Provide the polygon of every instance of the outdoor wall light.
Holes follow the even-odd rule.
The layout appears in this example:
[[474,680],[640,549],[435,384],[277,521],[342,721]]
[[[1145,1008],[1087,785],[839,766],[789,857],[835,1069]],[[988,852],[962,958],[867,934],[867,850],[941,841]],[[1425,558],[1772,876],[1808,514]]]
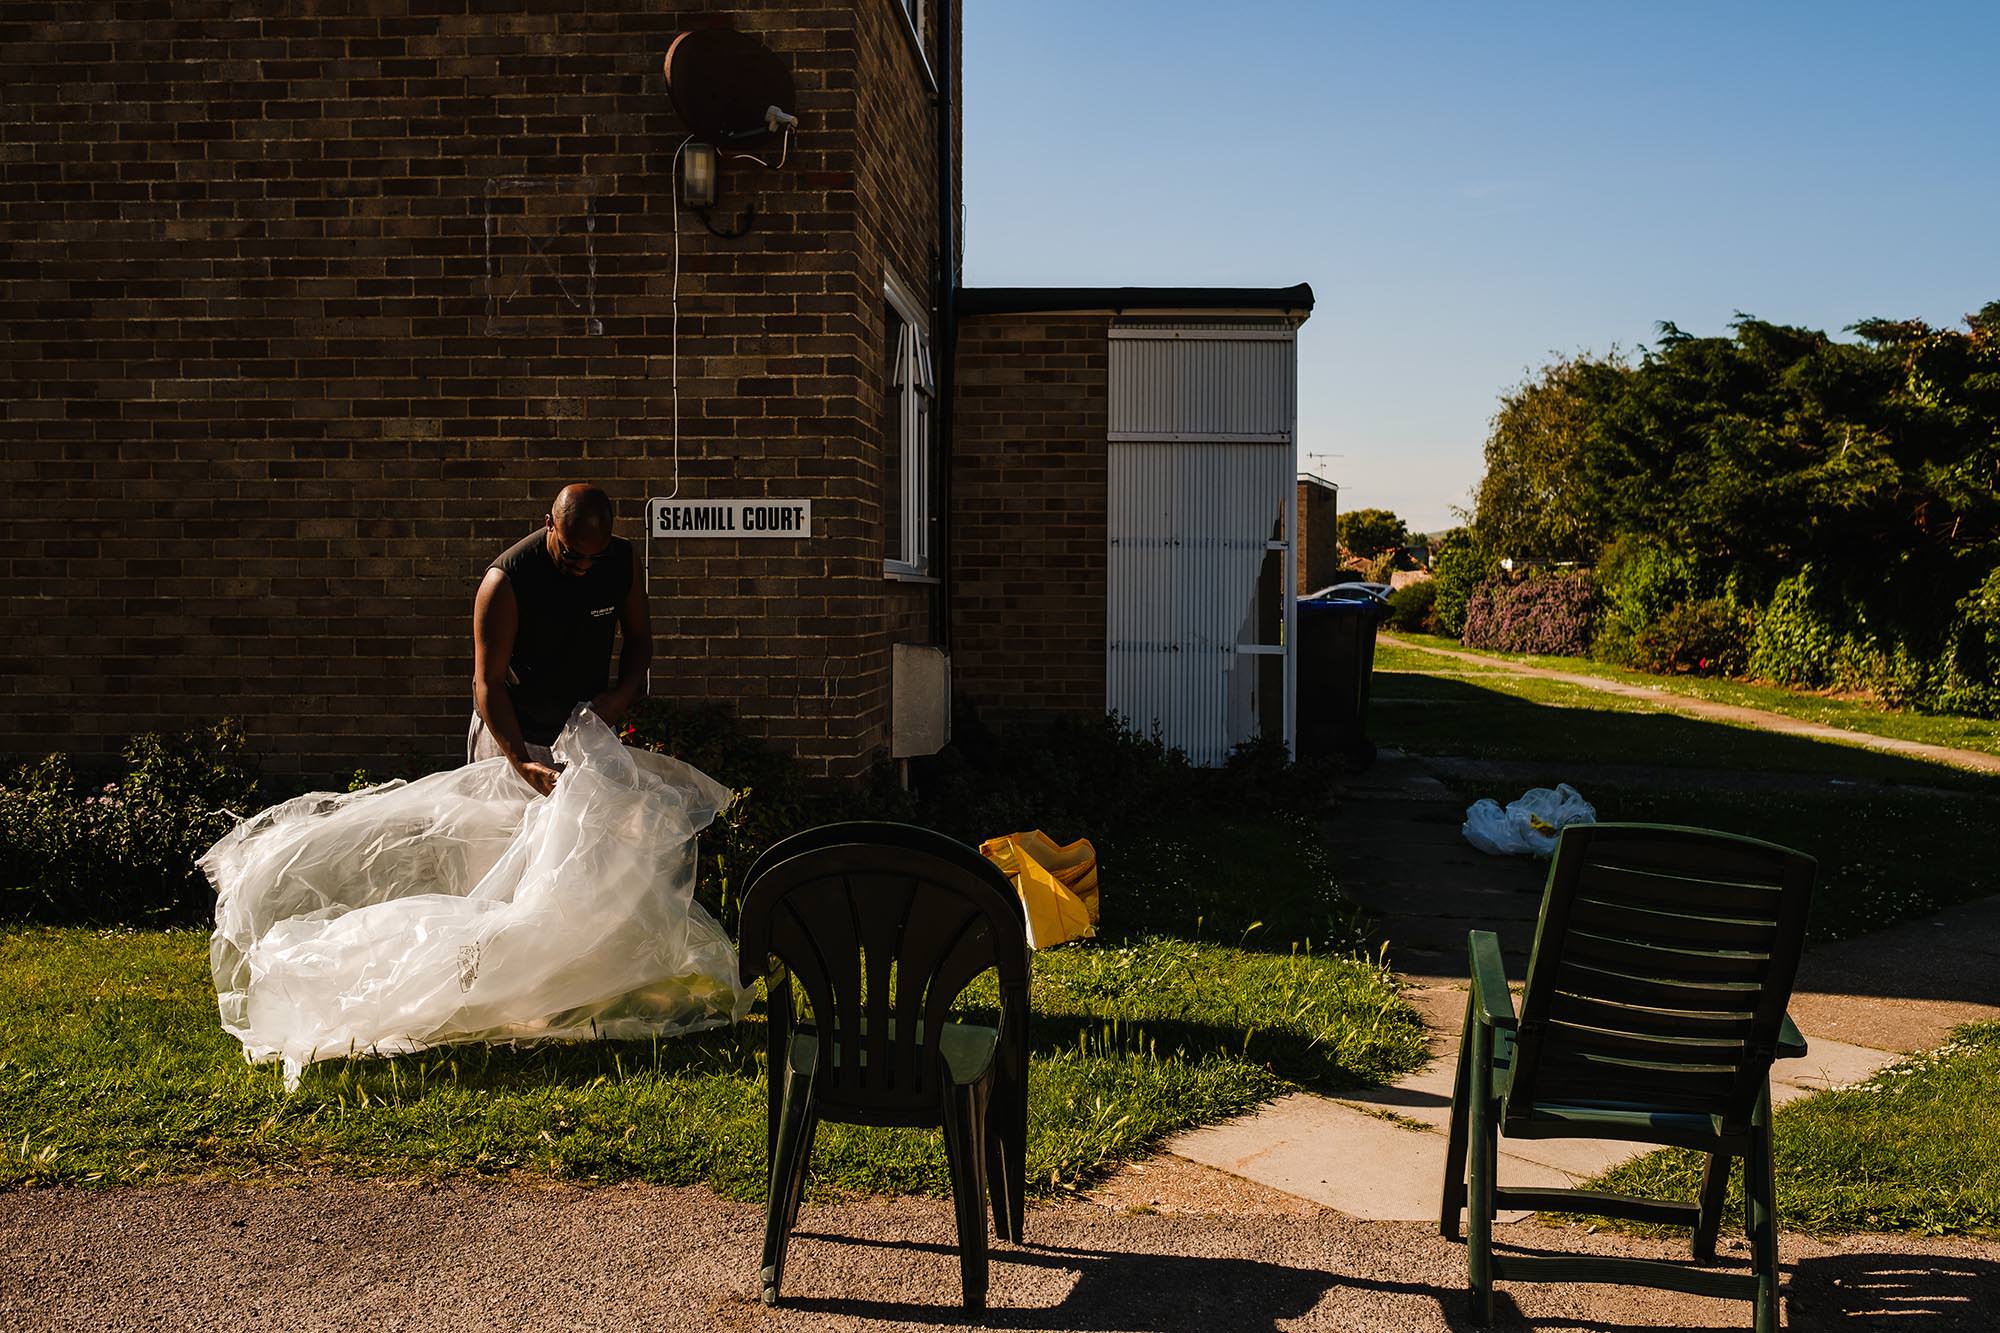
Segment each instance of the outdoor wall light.
[[682,188],[684,202],[692,208],[703,209],[714,205],[717,198],[717,179],[718,157],[716,148],[711,144],[689,141],[681,151]]

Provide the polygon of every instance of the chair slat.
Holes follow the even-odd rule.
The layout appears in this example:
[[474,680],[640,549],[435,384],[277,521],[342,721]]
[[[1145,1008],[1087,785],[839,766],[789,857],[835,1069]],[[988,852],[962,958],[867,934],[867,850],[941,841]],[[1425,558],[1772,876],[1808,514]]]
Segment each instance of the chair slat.
[[1773,920],[1780,897],[1780,885],[1762,880],[1730,880],[1609,861],[1592,861],[1580,868],[1578,894],[1675,910],[1705,911]]
[[1565,1048],[1580,1054],[1694,1067],[1734,1070],[1742,1058],[1745,1044],[1740,1040],[1704,1040],[1697,1038],[1648,1034],[1555,1022],[1551,1040],[1560,1040]]
[[1712,948],[1754,951],[1767,955],[1776,936],[1776,922],[1701,914],[1696,912],[1613,902],[1591,896],[1580,896],[1571,908],[1570,925],[1602,934],[1645,940],[1659,945],[1700,950]]
[[1719,1115],[1735,1085],[1736,1070],[1644,1063],[1566,1051],[1545,1056],[1540,1063],[1535,1100],[1583,1105],[1607,1105]]
[[1591,858],[1594,863],[1613,864],[1659,874],[1682,875],[1721,882],[1774,885],[1783,882],[1786,859],[1794,853],[1776,845],[1748,839],[1718,838],[1710,831],[1681,830],[1656,826],[1614,847],[1600,845]]
[[[934,1027],[940,1015],[931,1013],[930,997],[944,984],[939,973],[952,952],[971,931],[975,916],[962,902],[936,895],[924,895],[913,903],[906,922],[898,978],[897,1013],[911,1017],[896,1042],[898,1062],[913,1070],[916,1091],[929,1095],[936,1062],[922,1058],[922,1034],[927,1024]],[[958,990],[953,989],[938,1010],[955,998]]]
[[1669,1225],[1691,1226],[1700,1211],[1697,1205],[1681,1201],[1660,1200],[1603,1191],[1549,1187],[1542,1188],[1496,1187],[1495,1202],[1504,1209],[1582,1213],[1594,1216]]
[[1754,1006],[1762,990],[1757,980],[1702,979],[1693,980],[1646,977],[1565,957],[1553,975],[1554,992],[1589,997],[1611,1003],[1644,1006],[1687,1013],[1740,1013]]
[[[867,1062],[858,1074],[861,1086],[897,1087],[898,1062],[891,1057],[891,1034],[896,1025],[891,980],[916,886],[906,878],[855,874],[847,878],[848,897],[854,912],[854,930],[863,947],[865,984],[864,1007],[868,1028],[865,1042]],[[865,914],[860,908],[863,902],[870,904]]]
[[1758,1280],[1754,1275],[1692,1268],[1658,1260],[1587,1256],[1532,1256],[1507,1254],[1492,1256],[1492,1273],[1495,1278],[1565,1284],[1596,1283],[1642,1285],[1715,1298],[1751,1299],[1756,1295]]
[[1748,1036],[1751,1028],[1750,1000],[1745,996],[1740,1009],[1724,1011],[1684,1012],[1617,1002],[1593,996],[1573,994],[1558,990],[1551,1002],[1550,1021],[1663,1037],[1679,1037],[1723,1041],[1740,1041]]
[[1572,929],[1562,941],[1562,960],[1573,961],[1666,981],[1727,981],[1760,982],[1768,969],[1769,955],[1762,951],[1707,949],[1669,948],[1598,934],[1590,930]]

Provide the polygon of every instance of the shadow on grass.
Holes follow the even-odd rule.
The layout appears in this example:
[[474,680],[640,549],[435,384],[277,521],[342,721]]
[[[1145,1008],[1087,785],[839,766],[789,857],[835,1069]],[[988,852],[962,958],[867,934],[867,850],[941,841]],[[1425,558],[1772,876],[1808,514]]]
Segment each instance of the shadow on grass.
[[357,1078],[373,1090],[398,1079],[401,1086],[434,1084],[496,1092],[534,1091],[552,1087],[581,1088],[605,1078],[614,1080],[649,1074],[667,1077],[707,1074],[755,1079],[762,1074],[763,1026],[747,1024],[649,1041],[557,1041],[515,1044],[463,1043],[397,1056],[356,1055],[329,1059],[306,1067],[303,1086],[327,1092],[329,1084]]
[[[443,1083],[495,1093],[584,1088],[600,1080],[647,1075],[672,1078],[703,1074],[756,1081],[763,1077],[765,1034],[761,1013],[754,1012],[743,1024],[657,1041],[604,1041],[509,1045],[466,1044],[395,1057],[352,1056],[308,1066],[304,1079],[323,1092],[344,1079],[363,1082],[372,1091]],[[1146,1052],[1177,1053],[1195,1061],[1221,1056],[1264,1066],[1309,1090],[1335,1093],[1369,1085],[1374,1080],[1341,1064],[1336,1051],[1299,1034],[1276,1029],[1221,1026],[1176,1019],[1112,1020],[1071,1014],[1036,1015],[1030,1027],[1031,1059],[1085,1050],[1095,1056]],[[973,1013],[974,1022],[991,1017]]]
[[[1507,801],[1526,786],[1571,780],[1604,819],[1683,824],[1772,840],[1806,851],[1821,863],[1809,935],[1815,944],[1858,936],[2000,892],[2000,862],[1990,854],[1991,829],[2000,824],[2000,779],[1909,758],[1661,713],[1624,712],[1589,705],[1556,706],[1458,680],[1411,675],[1389,677],[1390,706],[1376,712],[1377,739],[1422,753],[1504,760],[1505,775],[1477,775],[1479,764],[1438,766],[1458,802],[1488,795]],[[1851,980],[1857,993],[1994,1002],[1992,967],[1934,968],[1905,964],[1858,967]],[[1990,922],[1977,928],[1990,941],[2000,934]]]
[[1640,711],[1579,687],[1550,686],[1565,702],[1545,702],[1463,680],[1410,673],[1378,674],[1372,694],[1370,730],[1375,741],[1421,753],[1553,763],[1651,763],[1660,767],[1812,774],[1985,793],[2000,791],[2000,780],[1950,766],[1851,745],[1738,727],[1667,712]]

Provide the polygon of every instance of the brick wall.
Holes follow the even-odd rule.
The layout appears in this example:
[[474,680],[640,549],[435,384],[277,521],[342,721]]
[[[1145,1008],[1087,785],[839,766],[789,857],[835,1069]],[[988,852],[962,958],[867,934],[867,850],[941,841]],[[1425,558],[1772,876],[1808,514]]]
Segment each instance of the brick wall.
[[[882,280],[887,273],[934,312],[940,276],[936,262],[937,211],[936,132],[932,74],[937,59],[932,24],[926,23],[926,49],[920,57],[899,0],[870,3],[857,5],[859,43],[864,69],[872,74],[859,87],[859,136],[864,148],[857,156],[858,227],[863,252],[874,257],[869,321],[864,368],[873,411],[883,426],[879,449],[866,463],[866,475],[875,506],[871,513],[887,557],[890,547],[883,491],[899,486],[900,439],[888,431],[892,418],[887,377],[890,351]],[[884,642],[932,643],[930,584],[882,579]],[[870,670],[877,674],[872,690],[881,711],[870,718],[870,729],[887,741],[889,664],[886,654]]]
[[960,324],[953,469],[953,628],[955,688],[992,720],[1048,713],[1102,713],[1105,701],[1108,314],[980,316]]
[[1336,526],[1336,493],[1326,487],[1301,480],[1297,485],[1297,514],[1296,518],[1298,590],[1303,595],[1330,585],[1341,565]]
[[[634,0],[568,7],[298,3],[266,9],[181,0],[114,7],[13,3],[0,12],[0,325],[0,491],[4,496],[0,752],[110,752],[130,733],[236,715],[271,769],[325,777],[356,765],[397,773],[456,761],[469,705],[471,592],[490,557],[535,526],[561,483],[593,478],[612,491],[626,533],[674,482],[670,381],[671,153],[682,136],[660,74],[665,46],[682,27],[725,22],[759,35],[792,67],[803,125],[782,171],[725,161],[719,221],[756,199],[756,229],[731,242],[680,216],[680,495],[812,497],[818,534],[810,542],[650,542],[658,694],[722,701],[830,776],[857,773],[885,741],[889,641],[907,630],[907,594],[882,580],[880,290],[883,250],[919,264],[934,208],[932,169],[897,184],[930,149],[913,125],[928,102],[892,0],[821,6],[758,0],[665,7]],[[872,125],[892,114],[909,128],[904,159],[877,159]]]

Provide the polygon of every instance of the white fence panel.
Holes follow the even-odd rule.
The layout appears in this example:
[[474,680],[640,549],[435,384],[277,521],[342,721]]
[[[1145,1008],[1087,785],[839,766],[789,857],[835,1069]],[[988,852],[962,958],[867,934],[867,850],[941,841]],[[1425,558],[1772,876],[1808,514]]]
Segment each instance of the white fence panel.
[[1117,442],[1109,445],[1109,584],[1107,706],[1145,732],[1157,727],[1166,742],[1183,747],[1195,764],[1220,764],[1235,744],[1256,737],[1266,719],[1283,724],[1283,699],[1258,697],[1258,680],[1266,654],[1246,649],[1279,647],[1258,642],[1260,573],[1275,543],[1288,572],[1289,501],[1297,468],[1292,444]]
[[1112,329],[1109,359],[1109,439],[1115,441],[1292,442],[1296,412],[1296,340],[1290,328],[1212,329],[1146,327]]

